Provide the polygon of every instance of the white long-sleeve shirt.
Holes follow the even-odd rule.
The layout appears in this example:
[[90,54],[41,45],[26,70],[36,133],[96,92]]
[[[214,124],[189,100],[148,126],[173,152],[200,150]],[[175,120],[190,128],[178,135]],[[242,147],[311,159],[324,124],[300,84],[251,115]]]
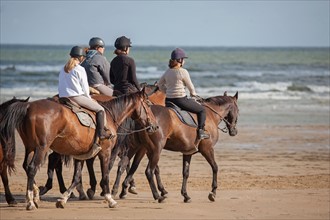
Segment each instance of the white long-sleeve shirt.
[[185,88],[187,87],[189,91],[191,96],[197,95],[196,94],[195,89],[193,84],[190,78],[190,76],[187,70],[183,68],[173,68],[167,70],[160,79],[158,83],[159,88],[166,93],[166,97],[169,98],[181,98],[186,96],[186,93]]
[[78,64],[68,73],[67,74],[64,70],[64,66],[61,70],[59,74],[59,83],[58,87],[59,97],[70,97],[83,95],[87,97],[91,98],[89,94],[89,86],[86,72],[84,68]]

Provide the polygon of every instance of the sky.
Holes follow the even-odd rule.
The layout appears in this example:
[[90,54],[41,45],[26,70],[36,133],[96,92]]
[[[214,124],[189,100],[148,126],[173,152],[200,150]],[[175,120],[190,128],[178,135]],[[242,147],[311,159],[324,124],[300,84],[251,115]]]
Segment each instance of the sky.
[[0,39],[0,44],[31,44],[54,45],[87,45],[90,37],[102,37],[106,45],[112,45],[117,37],[124,35],[130,38],[133,46],[234,46],[259,47],[268,46],[272,47],[303,46],[310,47],[314,46],[329,47],[330,37],[329,25],[330,0],[266,0],[204,1],[150,1],[113,1],[107,0],[97,1],[34,0],[1,0]]

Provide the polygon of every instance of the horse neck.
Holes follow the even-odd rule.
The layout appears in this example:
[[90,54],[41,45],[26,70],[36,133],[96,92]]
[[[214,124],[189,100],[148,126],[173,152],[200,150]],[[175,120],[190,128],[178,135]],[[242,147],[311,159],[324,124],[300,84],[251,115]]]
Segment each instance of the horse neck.
[[225,118],[228,114],[231,108],[233,103],[229,102],[226,102],[220,105],[219,105],[212,103],[207,103],[207,106],[209,106],[212,113],[221,117],[217,117],[218,119],[217,123],[220,123],[223,118]]
[[135,100],[131,99],[132,100],[123,100],[124,104],[121,103],[121,104],[116,101],[118,100],[113,100],[118,103],[116,103],[117,107],[120,106],[119,110],[115,107],[110,109],[110,114],[115,122],[118,124],[121,124],[124,120],[132,115],[135,110],[136,112],[137,107],[139,103]]

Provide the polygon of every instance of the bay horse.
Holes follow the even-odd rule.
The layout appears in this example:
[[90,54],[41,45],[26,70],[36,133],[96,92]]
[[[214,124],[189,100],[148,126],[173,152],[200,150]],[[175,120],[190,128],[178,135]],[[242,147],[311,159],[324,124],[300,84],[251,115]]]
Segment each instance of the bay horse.
[[[15,124],[19,124],[16,127],[25,146],[25,155],[23,167],[28,177],[26,199],[27,203],[26,210],[32,210],[38,208],[39,196],[34,179],[38,169],[45,158],[49,149],[63,155],[69,155],[75,157],[88,153],[91,149],[94,141],[95,131],[87,127],[81,126],[77,118],[69,109],[58,103],[47,99],[44,99],[31,102],[27,102],[24,106],[14,107],[9,106],[6,111],[11,112],[10,117],[4,117],[0,124],[0,135],[7,139],[13,138],[15,131]],[[115,207],[117,203],[111,196],[109,188],[109,161],[111,150],[115,143],[117,138],[116,134],[118,127],[126,118],[131,116],[139,121],[144,125],[149,127],[156,121],[147,102],[148,98],[143,88],[143,90],[133,94],[117,98],[102,103],[106,110],[107,122],[107,127],[115,137],[111,139],[104,140],[100,142],[101,149],[98,155],[100,159],[102,176],[103,190],[105,193],[104,197],[110,208]],[[75,180],[79,180],[79,174],[81,176],[82,160],[75,160],[75,172],[76,176]],[[62,202],[67,200],[69,193],[55,205],[61,207]],[[23,121],[19,119],[23,116]]]
[[[131,179],[145,153],[146,153],[149,161],[145,173],[147,177],[154,199],[161,203],[165,199],[167,192],[162,185],[159,173],[158,163],[162,149],[183,153],[183,179],[181,193],[184,198],[184,202],[189,202],[191,201],[186,188],[189,175],[189,168],[192,155],[200,152],[210,165],[213,173],[212,184],[212,189],[208,196],[210,201],[215,201],[217,185],[217,180],[218,166],[215,160],[213,147],[217,142],[219,138],[218,126],[222,120],[224,121],[231,137],[237,135],[237,123],[239,111],[237,103],[238,97],[238,91],[233,97],[229,96],[225,93],[224,96],[217,96],[208,98],[202,101],[202,105],[206,108],[206,130],[210,133],[210,138],[196,142],[197,136],[196,128],[183,124],[173,110],[164,106],[156,105],[150,107],[157,121],[158,129],[155,133],[149,134],[142,132],[134,134],[131,145],[136,148],[131,150],[131,156],[135,154],[132,165],[122,185],[122,191],[119,198],[124,198],[127,194],[126,190]],[[153,177],[155,173],[161,196],[158,192]],[[193,117],[196,119],[196,115]]]
[[[44,195],[52,188],[53,184],[53,180],[54,170],[56,173],[59,186],[61,194],[68,190],[65,186],[62,174],[62,162],[61,155],[53,151],[48,157],[47,180],[44,186],[39,186],[40,195]],[[82,186],[77,187],[77,192],[78,190],[80,200],[84,200],[88,198],[93,199],[96,189],[97,182],[96,179],[93,166],[96,157],[86,160],[90,181],[90,187],[87,191],[87,196],[85,193]],[[151,84],[142,83],[140,86],[145,88],[145,92],[148,96],[149,101],[153,104],[164,105],[165,101],[165,94],[159,90],[155,84],[151,85]],[[125,152],[121,152],[126,148],[121,147],[119,142],[113,149],[111,155],[109,169],[111,170],[114,164],[117,154],[121,159],[121,160],[118,166],[118,171],[116,172],[121,172],[122,169],[127,166],[128,162]],[[98,101],[104,102],[112,99],[116,97],[95,94],[91,97]],[[129,192],[136,194],[134,180],[133,178],[130,183],[131,185],[129,189]],[[100,194],[103,195],[104,191]],[[71,196],[75,197],[72,193]]]
[[[8,174],[9,171],[9,175],[10,173],[15,171],[15,138],[14,136],[9,139],[5,140],[1,135],[0,138],[0,173],[2,181],[4,186],[5,194],[5,198],[9,206],[12,206],[17,204],[17,203],[12,194],[9,187]],[[5,102],[0,105],[0,121],[2,121],[2,117],[3,119],[5,113],[5,109],[7,109],[9,105],[20,105],[21,102],[26,102],[29,100],[29,96],[27,99],[17,99],[15,96],[14,98]]]

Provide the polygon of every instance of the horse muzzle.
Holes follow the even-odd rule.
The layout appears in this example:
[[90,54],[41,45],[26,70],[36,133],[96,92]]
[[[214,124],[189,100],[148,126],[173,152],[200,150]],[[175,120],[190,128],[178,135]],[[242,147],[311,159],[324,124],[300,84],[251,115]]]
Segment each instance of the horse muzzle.
[[232,127],[234,128],[230,128],[229,131],[229,135],[232,136],[236,136],[238,132],[239,131],[235,128],[237,127]]

